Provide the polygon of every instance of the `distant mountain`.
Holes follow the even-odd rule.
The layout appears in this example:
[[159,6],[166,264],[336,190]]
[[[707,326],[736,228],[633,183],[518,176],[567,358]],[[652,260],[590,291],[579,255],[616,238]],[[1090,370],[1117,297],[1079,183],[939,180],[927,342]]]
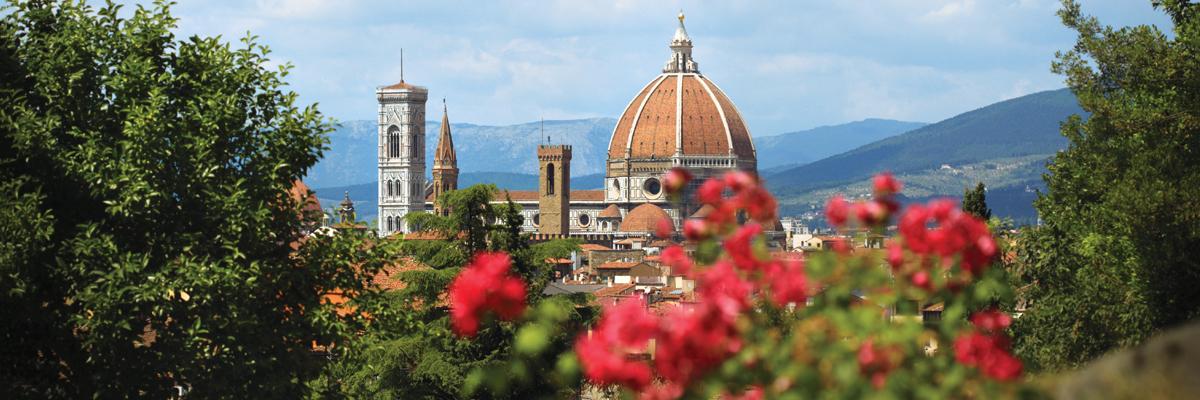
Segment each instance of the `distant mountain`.
[[786,166],[794,167],[841,153],[872,142],[916,129],[928,125],[921,122],[911,122],[881,119],[865,119],[865,120],[836,125],[824,126],[801,131],[753,138],[757,152],[759,170],[767,174],[775,168]]
[[[615,120],[610,118],[594,118],[590,119],[544,121],[544,128],[540,121],[515,125],[497,126],[451,123],[459,166],[462,172],[497,172],[535,175],[537,169],[536,146],[545,141],[547,134],[553,142],[571,144],[573,152],[572,172],[578,175],[599,173],[603,171],[605,156]],[[330,136],[330,149],[305,178],[310,187],[331,187],[373,182],[377,180],[377,126],[374,121],[359,120],[342,122]],[[440,121],[428,121],[426,125],[426,156],[432,155],[437,143]],[[432,167],[431,159],[426,161],[427,175]]]
[[879,171],[892,171],[905,181],[905,194],[913,199],[947,196],[961,196],[963,189],[981,180],[989,187],[988,200],[996,213],[1028,220],[1035,217],[1030,202],[1034,192],[1042,187],[1040,176],[1045,170],[1045,162],[1057,152],[1067,146],[1067,140],[1059,134],[1059,124],[1072,114],[1085,114],[1070,91],[1062,89],[1037,93],[1000,102],[808,164],[766,175],[768,185],[780,199],[783,214],[792,215],[816,212],[828,197],[838,192],[853,196],[865,196],[869,191],[869,178]]

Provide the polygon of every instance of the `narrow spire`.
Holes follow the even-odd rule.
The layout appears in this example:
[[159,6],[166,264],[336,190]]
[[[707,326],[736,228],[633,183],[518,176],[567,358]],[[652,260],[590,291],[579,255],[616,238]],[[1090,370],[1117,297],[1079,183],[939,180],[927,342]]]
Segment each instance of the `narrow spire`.
[[400,51],[400,72],[401,78],[400,83],[404,83],[404,63],[403,48],[401,48]]
[[456,154],[453,143],[450,124],[448,118],[448,113],[445,99],[443,97],[443,116],[441,122],[440,132],[437,147],[435,151],[434,169],[438,169],[442,168],[457,169]]

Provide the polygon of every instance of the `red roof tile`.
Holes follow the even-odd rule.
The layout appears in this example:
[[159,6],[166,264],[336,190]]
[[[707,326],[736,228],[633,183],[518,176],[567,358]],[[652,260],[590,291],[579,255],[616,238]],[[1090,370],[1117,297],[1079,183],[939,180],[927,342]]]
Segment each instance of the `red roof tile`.
[[631,262],[611,261],[600,264],[594,268],[600,269],[613,270],[630,269],[635,266],[641,263],[639,262]]
[[[539,200],[540,196],[539,191],[517,190],[501,190],[493,197],[493,201],[505,201],[506,192],[513,202],[535,202]],[[604,201],[604,190],[572,190],[570,196],[571,201]]]
[[588,251],[600,251],[611,250],[610,248],[602,245],[591,243],[585,243],[580,245],[581,250]]
[[[646,203],[636,207],[628,213],[620,225],[620,232],[654,232],[660,220],[666,219],[670,222],[670,216],[659,206],[650,203]],[[674,230],[674,226],[672,222],[670,230]]]
[[592,293],[597,299],[601,298],[625,294],[626,291],[631,292],[635,286],[634,284],[614,284],[610,287],[604,287]]

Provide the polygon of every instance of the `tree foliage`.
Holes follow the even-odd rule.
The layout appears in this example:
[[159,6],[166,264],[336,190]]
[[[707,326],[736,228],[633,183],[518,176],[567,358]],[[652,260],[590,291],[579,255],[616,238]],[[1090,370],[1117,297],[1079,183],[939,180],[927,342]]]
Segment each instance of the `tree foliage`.
[[4,350],[0,351],[0,385],[9,396],[82,398],[167,397],[178,384],[201,398],[278,396],[291,398],[302,393],[302,382],[320,367],[310,353],[313,343],[328,343],[346,333],[349,326],[321,300],[323,294],[362,287],[361,272],[373,269],[374,250],[360,248],[354,237],[314,239],[312,246],[302,240],[306,227],[300,219],[306,194],[289,195],[289,189],[319,158],[330,125],[313,106],[298,108],[295,94],[283,89],[288,67],[268,68],[267,49],[248,37],[235,47],[216,38],[195,37],[179,40],[171,32],[176,23],[164,1],[126,13],[112,3],[95,8],[81,2],[11,2],[0,16],[0,322]]
[[1057,369],[1079,365],[1113,348],[1137,344],[1156,332],[1200,315],[1200,218],[1200,96],[1200,5],[1182,0],[1158,0],[1151,3],[1172,17],[1173,38],[1153,26],[1117,28],[1102,25],[1096,18],[1084,15],[1077,3],[1067,0],[1059,13],[1065,25],[1079,33],[1075,48],[1058,54],[1052,69],[1063,76],[1090,118],[1072,117],[1062,125],[1062,132],[1071,145],[1053,159],[1045,179],[1049,190],[1034,203],[1045,225],[1030,230],[1022,239],[1019,255],[1029,289],[1030,310],[1017,323],[1017,352],[1036,368]]
[[963,211],[973,215],[981,219],[986,221],[991,218],[991,210],[988,206],[986,200],[986,187],[981,181],[972,189],[968,189],[964,191],[962,206]]
[[[437,201],[451,213],[446,216],[429,213],[408,214],[409,225],[424,229],[406,239],[388,238],[399,243],[400,260],[430,267],[402,271],[398,277],[406,286],[398,291],[369,293],[354,300],[355,305],[372,319],[360,336],[335,352],[336,359],[320,377],[309,383],[314,398],[557,398],[559,389],[572,387],[572,375],[557,372],[556,359],[548,357],[519,357],[520,348],[553,349],[559,354],[570,348],[570,340],[591,312],[587,307],[579,307],[583,298],[546,298],[540,293],[552,274],[548,259],[569,257],[579,244],[573,240],[557,240],[529,245],[529,236],[521,233],[522,219],[519,206],[511,202],[495,205],[489,203],[498,190],[492,185],[477,185],[446,193]],[[474,253],[491,250],[510,253],[515,274],[525,281],[530,307],[523,319],[535,333],[518,336],[514,323],[486,320],[473,340],[458,339],[451,329],[445,295],[447,287]],[[481,371],[504,371],[500,374],[486,374]]]

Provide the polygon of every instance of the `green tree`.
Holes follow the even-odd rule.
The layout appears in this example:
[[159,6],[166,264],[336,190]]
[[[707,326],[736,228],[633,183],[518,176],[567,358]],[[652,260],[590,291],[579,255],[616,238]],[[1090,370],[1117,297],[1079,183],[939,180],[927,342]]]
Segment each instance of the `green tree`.
[[962,206],[963,211],[973,215],[985,221],[991,219],[991,211],[986,202],[986,187],[982,182],[978,182],[974,189],[968,189],[964,191]]
[[248,37],[236,49],[216,38],[192,37],[178,41],[171,32],[176,23],[164,1],[126,14],[110,3],[96,9],[81,2],[10,2],[0,13],[0,323],[0,385],[8,396],[20,398],[166,398],[180,385],[199,398],[294,397],[303,393],[302,381],[320,369],[311,344],[335,341],[351,327],[321,300],[324,293],[362,287],[361,273],[375,267],[376,250],[363,249],[355,237],[302,239],[308,228],[300,219],[308,194],[288,192],[319,157],[330,125],[314,107],[296,108],[296,94],[282,90],[288,67],[268,69],[267,49]]
[[1200,4],[1179,0],[1152,1],[1152,5],[1168,14],[1173,24],[1173,38],[1153,26],[1115,28],[1101,25],[1097,19],[1082,14],[1079,4],[1067,0],[1059,13],[1065,25],[1079,33],[1075,48],[1058,54],[1053,70],[1064,75],[1083,108],[1091,114],[1086,120],[1075,115],[1063,124],[1062,132],[1070,141],[1070,147],[1054,158],[1045,177],[1049,190],[1034,203],[1044,224],[1023,235],[1019,254],[1032,308],[1015,324],[1017,352],[1034,367],[1051,370],[1076,366],[1111,349],[1138,343],[1157,332],[1200,315],[1200,220],[1200,98]]
[[[529,245],[529,236],[520,232],[523,221],[519,207],[510,200],[501,205],[489,204],[498,191],[494,185],[478,185],[446,193],[439,198],[440,206],[450,211],[448,217],[429,213],[409,214],[408,224],[421,227],[420,239],[391,238],[401,247],[402,262],[429,266],[399,272],[397,278],[405,283],[403,290],[368,293],[354,300],[355,307],[370,315],[371,321],[359,338],[341,347],[323,375],[309,383],[313,398],[560,398],[559,388],[573,387],[578,375],[559,372],[555,355],[567,352],[577,331],[594,311],[584,305],[585,297],[549,298],[540,294],[553,273],[546,259],[567,257],[579,247],[575,240],[557,240]],[[458,339],[451,331],[445,297],[446,288],[476,251],[505,251],[512,256],[512,270],[527,282],[530,327],[520,336],[514,323],[487,321],[473,340]]]

